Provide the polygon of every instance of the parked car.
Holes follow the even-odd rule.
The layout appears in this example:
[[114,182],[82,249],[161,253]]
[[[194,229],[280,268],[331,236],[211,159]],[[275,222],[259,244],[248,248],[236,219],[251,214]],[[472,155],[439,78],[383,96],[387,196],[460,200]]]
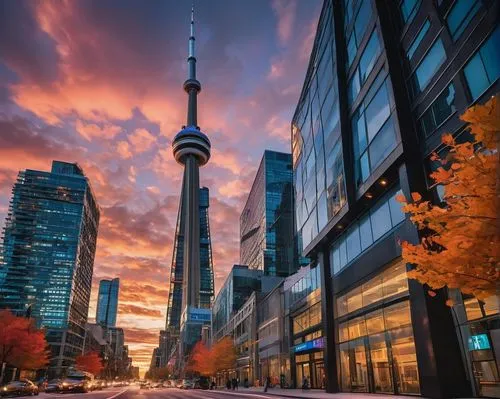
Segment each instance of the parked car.
[[173,385],[177,388],[181,388],[183,384],[184,379],[183,381],[183,379],[179,379],[175,380],[175,385]]
[[183,379],[182,382],[181,389],[194,389],[194,384],[193,380],[187,379]]
[[141,382],[140,385],[140,389],[150,389],[151,386],[149,382]]
[[208,377],[200,376],[200,377],[194,380],[194,389],[201,389],[206,390],[210,389],[210,381]]
[[16,381],[12,381],[1,388],[0,392],[0,396],[4,397],[11,396],[37,395],[39,394],[39,389],[34,383],[26,379]]
[[63,380],[59,379],[49,380],[45,388],[45,392],[49,393],[52,392],[59,392],[62,390],[62,386]]

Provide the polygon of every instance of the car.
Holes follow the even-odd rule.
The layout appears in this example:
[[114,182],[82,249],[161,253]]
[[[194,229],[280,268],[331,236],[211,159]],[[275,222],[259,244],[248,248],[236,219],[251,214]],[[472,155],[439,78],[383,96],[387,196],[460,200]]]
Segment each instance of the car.
[[45,388],[45,392],[49,393],[54,392],[60,392],[62,388],[62,386],[63,380],[59,379],[49,380]]
[[182,381],[182,385],[179,387],[182,389],[194,389],[194,384],[193,380],[187,379],[183,379]]
[[175,381],[174,386],[177,388],[181,388],[183,384],[184,379],[183,381],[183,379],[178,379],[176,380]]
[[149,382],[141,382],[140,385],[140,389],[150,389],[151,385]]
[[17,381],[13,381],[3,386],[0,390],[0,396],[4,397],[11,396],[39,395],[39,389],[32,381],[25,379]]
[[210,382],[209,378],[204,376],[201,376],[199,377],[193,381],[194,385],[194,389],[201,389],[206,390],[210,389]]
[[74,376],[63,379],[62,386],[60,392],[75,392],[86,393],[92,390],[92,382],[84,377]]

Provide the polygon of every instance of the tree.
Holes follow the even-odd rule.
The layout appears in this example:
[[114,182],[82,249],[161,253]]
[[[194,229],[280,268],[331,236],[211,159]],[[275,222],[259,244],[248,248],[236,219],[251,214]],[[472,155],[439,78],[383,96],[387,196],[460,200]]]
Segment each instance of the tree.
[[75,361],[75,365],[78,370],[88,372],[94,375],[98,375],[103,369],[103,364],[101,358],[97,352],[89,352],[89,353],[77,356]]
[[[500,222],[498,216],[500,208],[500,177],[499,160],[500,138],[500,94],[491,99],[484,105],[477,105],[468,109],[460,118],[469,123],[473,138],[471,142],[460,143],[450,134],[443,134],[442,141],[448,151],[448,155],[442,159],[435,152],[430,159],[440,164],[439,168],[431,174],[432,179],[444,188],[443,203],[437,205],[425,200],[417,193],[412,193],[413,202],[409,204],[402,195],[397,199],[404,204],[403,210],[411,215],[411,219],[421,233],[421,244],[415,245],[406,242],[402,242],[402,255],[405,261],[416,265],[407,275],[434,289],[445,287],[460,289],[463,294],[472,294],[480,300],[499,293],[500,279],[500,264],[499,260],[500,242]],[[430,295],[436,295],[431,290]]]
[[215,369],[214,358],[210,350],[200,341],[198,341],[193,348],[191,352],[190,359],[187,366],[187,371],[198,373],[204,376],[210,376],[215,374]]
[[[1,364],[5,363],[20,369],[31,370],[35,370],[45,367],[48,363],[49,353],[44,331],[35,327],[34,319],[16,316],[8,310],[0,310],[0,340],[0,369],[4,370]],[[3,372],[0,376],[0,384],[3,379]]]
[[234,368],[236,364],[236,352],[231,338],[227,336],[221,340],[214,344],[211,349],[211,355],[215,364],[215,371],[217,372]]
[[205,376],[213,376],[218,372],[234,368],[236,364],[236,352],[231,338],[227,336],[213,345],[209,350],[201,341],[197,342],[193,348],[186,370]]

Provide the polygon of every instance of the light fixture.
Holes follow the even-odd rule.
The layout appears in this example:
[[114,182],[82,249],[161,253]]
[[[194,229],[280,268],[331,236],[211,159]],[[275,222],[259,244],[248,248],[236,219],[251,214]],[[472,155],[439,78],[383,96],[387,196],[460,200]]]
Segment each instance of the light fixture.
[[336,227],[338,228],[336,229],[342,229],[343,227],[343,225],[342,224],[338,224]]
[[373,198],[373,194],[369,192],[367,192],[366,191],[365,196],[367,199],[371,199]]
[[379,183],[380,185],[385,187],[388,183],[386,179],[384,178],[383,178],[379,180]]

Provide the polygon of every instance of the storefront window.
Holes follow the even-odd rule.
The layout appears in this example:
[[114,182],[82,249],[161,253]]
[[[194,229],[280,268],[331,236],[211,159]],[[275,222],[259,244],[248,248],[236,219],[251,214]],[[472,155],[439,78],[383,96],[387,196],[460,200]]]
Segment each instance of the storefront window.
[[400,261],[394,266],[386,270],[377,276],[373,278],[361,286],[350,291],[346,294],[337,298],[336,302],[337,306],[337,316],[339,317],[347,314],[372,304],[406,292],[408,291],[408,285],[406,273],[406,265]]

